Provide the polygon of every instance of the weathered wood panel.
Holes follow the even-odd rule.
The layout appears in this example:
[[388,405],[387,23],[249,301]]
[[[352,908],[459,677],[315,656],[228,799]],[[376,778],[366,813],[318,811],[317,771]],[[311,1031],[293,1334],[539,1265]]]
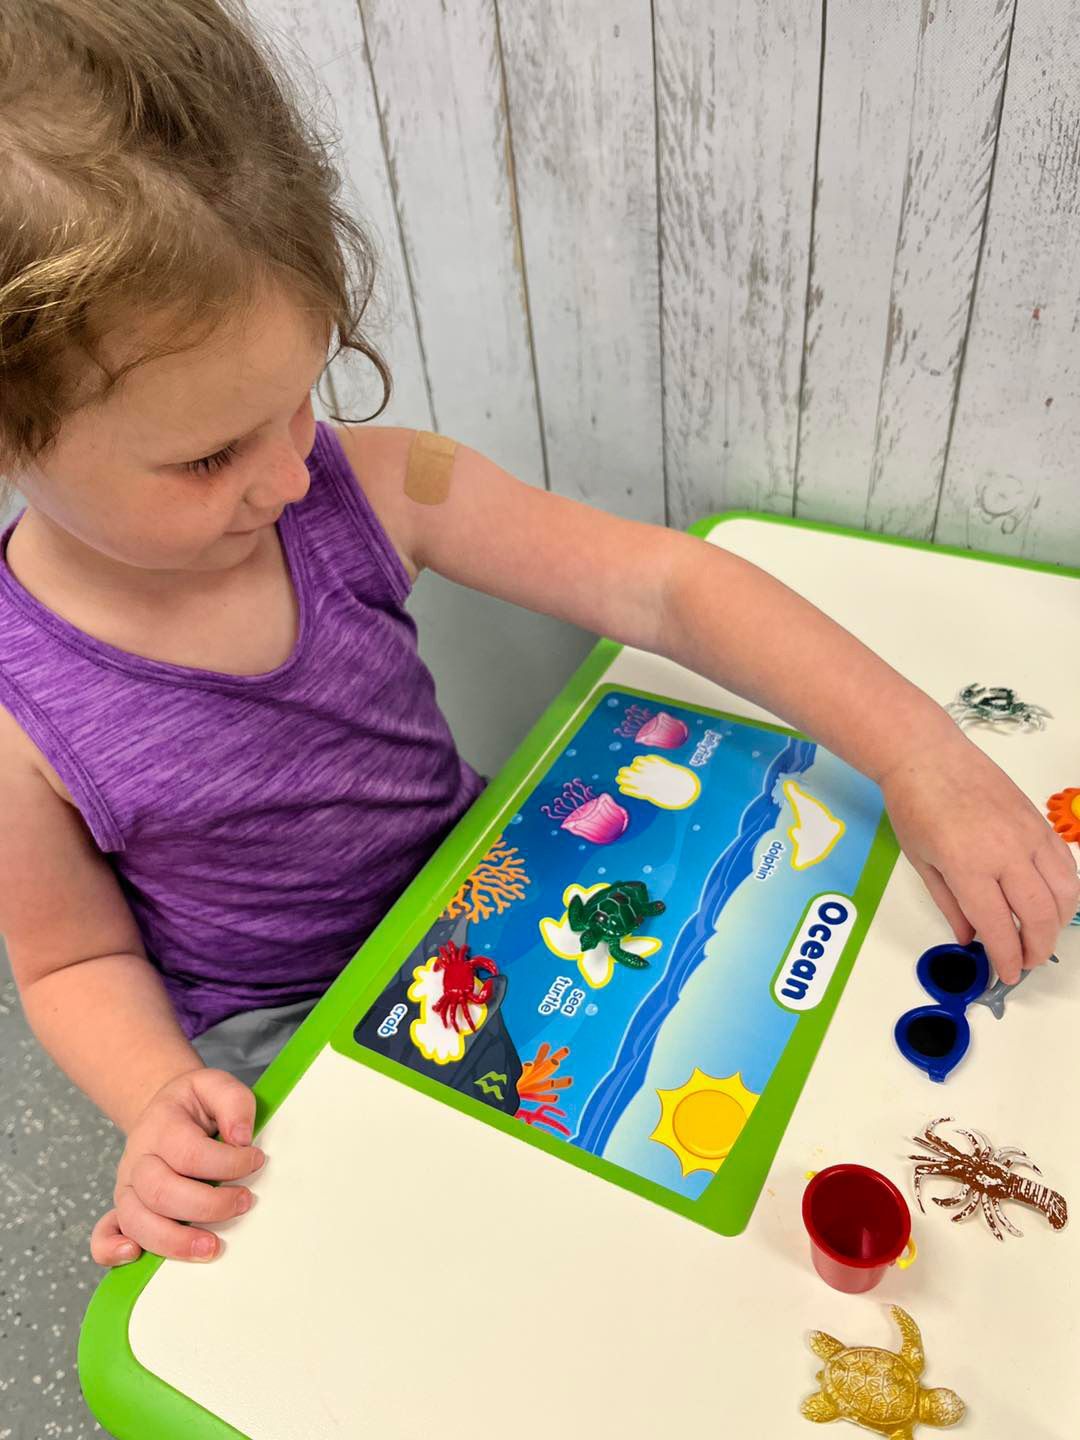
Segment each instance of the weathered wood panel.
[[610,0],[585,7],[570,0],[499,0],[498,7],[540,396],[551,489],[639,519],[664,520],[655,132],[650,11],[641,0]]
[[[313,8],[293,0],[247,0],[247,7],[270,42],[279,48],[297,83],[306,91],[312,77],[320,92],[309,98],[324,124],[340,134],[339,158],[346,181],[346,196],[351,213],[364,221],[379,253],[380,268],[375,301],[366,327],[391,364],[395,390],[386,419],[427,427],[433,424],[391,186],[381,137],[361,19],[354,0],[321,0]],[[377,404],[380,390],[370,367],[360,358],[346,354],[331,367],[334,389],[342,415],[359,420]]]
[[670,517],[677,526],[716,509],[741,506],[789,513],[792,509],[809,248],[821,35],[821,4],[794,0],[733,0],[722,6],[705,6],[693,0],[655,0],[661,207],[666,443]]
[[486,452],[520,477],[544,484],[544,470],[514,192],[494,0],[450,0],[447,4],[402,6],[397,0],[361,0],[430,388],[436,427]]
[[976,269],[1014,0],[960,0],[948,6],[879,3],[873,7],[835,0],[828,13],[806,371],[796,508],[799,515],[925,537],[932,532]]
[[[248,0],[259,21],[303,52],[332,101],[319,102],[339,132],[356,208],[373,222],[383,257],[384,340],[399,384],[393,417],[452,430],[538,481],[546,442],[551,487],[631,515],[683,524],[707,510],[745,505],[1049,558],[1075,558],[1073,447],[1080,411],[1073,351],[1080,314],[1075,107],[1080,45],[1065,0],[873,0],[806,3],[607,0],[585,7],[564,0],[422,0],[405,8],[386,0]],[[355,365],[333,375],[341,404],[359,416],[374,393]]]
[[990,180],[1015,0],[952,0],[949,5],[923,0],[907,169],[891,297],[874,455],[865,520],[866,528],[926,539],[932,537],[987,211]]
[[822,82],[815,207],[795,510],[801,517],[863,526],[874,451],[877,412],[889,320],[889,301],[909,150],[909,123],[919,12],[911,0],[834,0],[828,5]]
[[1021,0],[1016,15],[982,262],[935,538],[945,542],[1075,564],[1080,550],[1080,479],[1076,449],[1080,424],[1080,198],[1080,34],[1075,9],[1056,0]]

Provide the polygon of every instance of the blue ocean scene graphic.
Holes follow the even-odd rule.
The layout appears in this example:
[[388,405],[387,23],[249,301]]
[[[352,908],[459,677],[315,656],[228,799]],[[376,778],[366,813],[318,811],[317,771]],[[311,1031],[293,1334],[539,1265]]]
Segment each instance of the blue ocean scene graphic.
[[712,938],[724,907],[734,892],[753,872],[758,842],[775,828],[781,807],[775,796],[780,778],[801,775],[811,766],[817,746],[793,737],[765,768],[762,787],[740,817],[738,831],[710,870],[695,909],[678,934],[658,984],[635,1013],[621,1043],[610,1072],[596,1088],[582,1114],[574,1142],[593,1153],[601,1154],[627,1104],[641,1087],[657,1037],[665,1021],[680,1000],[686,981],[706,957],[706,943]]
[[[714,1181],[801,1018],[773,998],[773,981],[811,900],[823,894],[854,895],[877,833],[883,802],[875,785],[819,747],[790,733],[632,692],[602,689],[580,724],[533,781],[527,797],[505,825],[500,844],[523,876],[512,898],[472,907],[463,939],[474,957],[490,957],[499,972],[491,987],[492,1010],[454,1055],[420,1061],[406,1037],[417,1039],[413,958],[365,1021],[363,1040],[441,1082],[500,1108],[531,1126],[692,1200]],[[586,956],[565,922],[569,899],[618,882],[639,882],[664,911],[640,920],[626,944],[646,966],[612,963],[603,949]]]

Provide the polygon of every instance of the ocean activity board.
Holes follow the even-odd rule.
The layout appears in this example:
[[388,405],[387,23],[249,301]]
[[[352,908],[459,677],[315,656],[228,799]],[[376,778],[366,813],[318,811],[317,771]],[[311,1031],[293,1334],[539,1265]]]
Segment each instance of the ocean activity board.
[[724,1234],[745,1228],[896,856],[878,788],[823,748],[786,730],[626,689],[603,686],[479,862],[438,902],[437,916],[415,948],[384,965],[379,998],[333,1040],[342,1052]]

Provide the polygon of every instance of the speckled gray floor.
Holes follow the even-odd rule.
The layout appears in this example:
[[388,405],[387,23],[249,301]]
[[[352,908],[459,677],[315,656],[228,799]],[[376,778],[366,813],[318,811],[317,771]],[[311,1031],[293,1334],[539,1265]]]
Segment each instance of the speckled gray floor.
[[5,954],[0,946],[0,1316],[0,1440],[48,1440],[106,1435],[90,1414],[81,1395],[75,1364],[79,1327],[90,1296],[102,1272],[91,1261],[88,1241],[92,1224],[108,1205],[121,1146],[118,1132],[63,1075],[39,1047],[23,1018]]

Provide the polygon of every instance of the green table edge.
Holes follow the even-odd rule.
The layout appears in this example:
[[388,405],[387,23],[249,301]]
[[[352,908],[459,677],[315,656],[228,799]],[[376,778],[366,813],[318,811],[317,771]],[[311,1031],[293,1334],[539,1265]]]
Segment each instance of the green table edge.
[[[624,647],[602,638],[534,725],[497,776],[380,923],[256,1085],[257,1129],[265,1124],[345,1019],[356,1013],[356,1005],[373,981],[364,981],[357,960],[370,945],[393,945],[410,926],[410,915],[427,894],[440,890],[463,863],[463,841],[468,841],[468,864],[479,858],[485,833],[509,796],[547,750]],[[145,1254],[140,1260],[106,1274],[91,1298],[82,1325],[78,1347],[78,1371],[85,1398],[95,1418],[119,1440],[143,1440],[152,1413],[156,1440],[250,1440],[240,1432],[140,1365],[131,1348],[128,1329],[136,1300],[164,1260]],[[1080,569],[901,537],[866,532],[849,527],[744,509],[706,517],[689,527],[689,534],[706,539],[721,525],[738,519],[801,529],[1078,579]],[[838,975],[845,980],[876,907],[876,901],[849,940]],[[843,990],[836,986],[827,1021]],[[879,854],[879,835],[871,856]]]

